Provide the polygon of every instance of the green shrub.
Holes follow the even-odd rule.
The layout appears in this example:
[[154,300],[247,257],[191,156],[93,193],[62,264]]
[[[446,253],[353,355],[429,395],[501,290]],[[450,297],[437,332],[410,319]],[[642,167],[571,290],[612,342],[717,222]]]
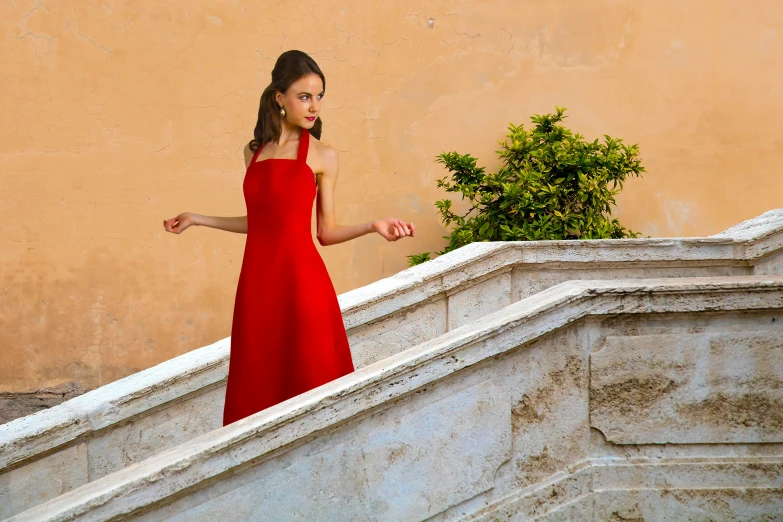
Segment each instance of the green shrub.
[[[604,135],[604,143],[585,141],[583,136],[560,125],[566,109],[556,106],[556,114],[534,115],[531,119],[535,125],[529,132],[521,126],[509,125],[510,143],[499,142],[503,149],[496,151],[504,161],[498,172],[486,174],[473,157],[452,152],[441,153],[435,161],[443,163],[452,174],[450,183],[446,177],[437,180],[438,187],[444,187],[447,192],[459,192],[472,203],[465,215],[454,214],[451,209],[452,201],[447,199],[437,201],[436,205],[445,225],[456,224],[447,237],[449,244],[440,252],[434,252],[440,255],[472,242],[491,241],[590,239],[638,237],[639,233],[624,229],[616,219],[610,219],[612,207],[628,176],[639,176],[646,170],[641,166],[638,145],[625,146],[622,140]],[[410,266],[428,261],[430,252],[406,256]]]

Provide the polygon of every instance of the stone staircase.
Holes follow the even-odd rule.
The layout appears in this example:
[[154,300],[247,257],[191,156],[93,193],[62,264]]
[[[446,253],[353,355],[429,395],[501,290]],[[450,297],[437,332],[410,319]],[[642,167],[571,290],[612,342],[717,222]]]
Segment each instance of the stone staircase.
[[229,339],[194,351],[51,408],[0,426],[0,516],[18,520],[107,520],[127,517],[154,520],[395,520],[523,520],[658,519],[671,512],[676,519],[718,514],[728,520],[783,512],[783,407],[780,314],[783,292],[783,211],[778,209],[709,238],[548,242],[476,243],[339,297],[357,372],[220,429]]

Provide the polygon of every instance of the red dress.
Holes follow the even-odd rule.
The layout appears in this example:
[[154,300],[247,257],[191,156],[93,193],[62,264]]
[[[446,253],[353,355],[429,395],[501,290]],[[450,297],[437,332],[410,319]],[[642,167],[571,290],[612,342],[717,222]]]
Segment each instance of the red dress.
[[354,371],[352,358],[337,296],[324,263],[313,241],[311,230],[312,207],[316,194],[315,175],[306,162],[310,133],[301,129],[297,159],[272,158],[256,162],[263,145],[255,153],[244,178],[243,189],[247,210],[248,231],[233,313],[229,365],[223,419],[224,426]]

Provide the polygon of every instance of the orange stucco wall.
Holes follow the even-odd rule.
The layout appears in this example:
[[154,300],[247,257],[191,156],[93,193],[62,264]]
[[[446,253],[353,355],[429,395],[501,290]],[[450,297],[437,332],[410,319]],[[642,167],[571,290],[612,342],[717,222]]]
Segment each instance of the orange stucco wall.
[[392,216],[415,222],[418,236],[388,243],[376,234],[330,247],[319,247],[339,294],[407,268],[406,255],[442,248],[444,231],[433,203],[447,196],[434,182],[446,173],[434,156],[449,150],[473,154],[490,170],[498,165],[495,152],[509,122],[528,122],[529,115],[567,106],[570,127],[591,139],[606,133],[640,145],[647,174],[628,183],[618,202],[622,224],[652,236],[707,235],[783,203],[783,176],[778,172],[783,153],[783,4],[775,0],[736,1],[722,0],[566,0],[338,2],[125,2],[80,0],[68,2],[0,1],[0,92],[0,391],[26,391],[73,380],[93,388],[229,335],[234,295],[245,237],[198,227],[178,236],[163,232],[161,221],[182,211],[224,216],[244,214],[242,149],[252,135],[259,99],[275,60],[282,50],[301,49],[315,58],[328,78],[323,104],[324,140],[340,150],[341,169],[336,198],[338,222],[348,224]]

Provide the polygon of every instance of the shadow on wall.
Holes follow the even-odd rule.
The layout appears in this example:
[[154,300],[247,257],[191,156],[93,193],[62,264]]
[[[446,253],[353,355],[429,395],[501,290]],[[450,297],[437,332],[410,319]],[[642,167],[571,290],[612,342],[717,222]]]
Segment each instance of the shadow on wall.
[[59,404],[89,391],[89,388],[85,388],[75,381],[71,381],[57,386],[33,391],[16,393],[0,392],[0,424],[6,423],[17,418],[32,414]]

